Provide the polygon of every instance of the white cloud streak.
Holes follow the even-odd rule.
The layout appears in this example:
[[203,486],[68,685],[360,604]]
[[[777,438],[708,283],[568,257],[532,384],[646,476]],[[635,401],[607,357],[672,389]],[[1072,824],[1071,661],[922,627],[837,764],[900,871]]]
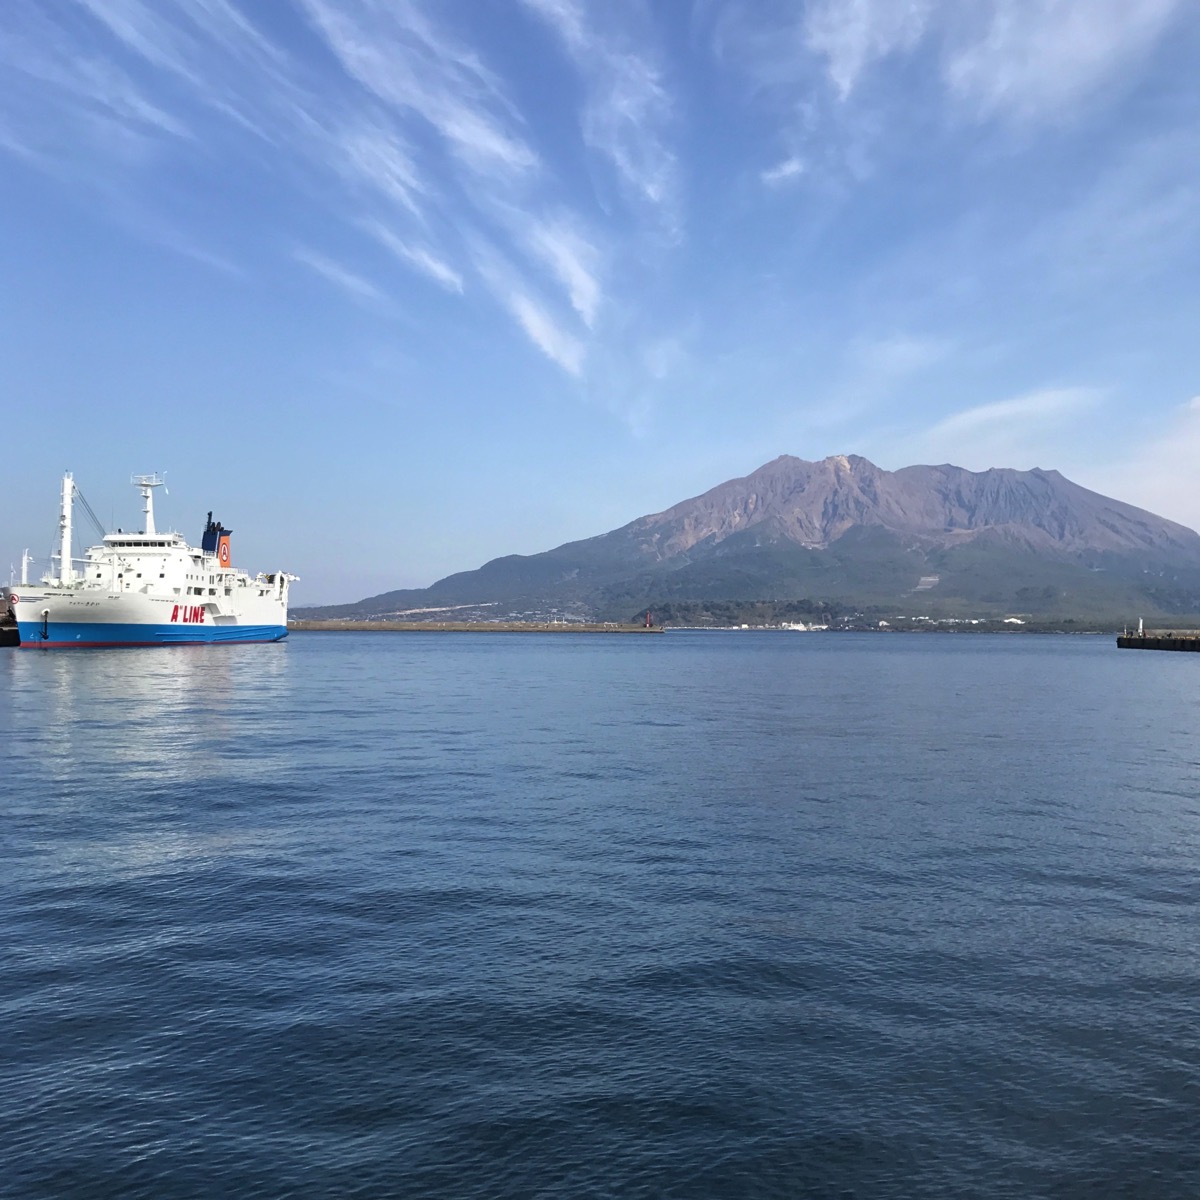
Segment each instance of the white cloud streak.
[[364,301],[379,305],[386,304],[386,297],[374,284],[330,258],[319,253],[303,247],[298,247],[292,251],[292,257],[357,301]]
[[933,0],[824,0],[805,9],[801,18],[804,42],[808,49],[824,60],[829,77],[840,97],[846,100],[869,67],[891,55],[910,52],[924,35],[933,6]]
[[529,338],[543,354],[573,376],[581,375],[585,357],[585,347],[579,339],[566,330],[507,260],[486,242],[475,240],[470,246],[477,271],[493,296],[510,314]]
[[551,359],[573,376],[581,375],[584,355],[584,350],[581,342],[561,329],[545,309],[529,296],[518,290],[505,295],[504,300],[532,341]]
[[1154,422],[1144,423],[1132,419],[1129,424],[1131,438],[1124,458],[1088,472],[1088,486],[1117,497],[1200,531],[1200,490],[1196,485],[1196,465],[1200,460],[1200,396],[1196,396]]
[[600,251],[563,215],[555,219],[527,224],[523,236],[530,253],[547,267],[552,275],[565,289],[572,305],[586,326],[593,327],[601,297],[600,287],[596,274]]
[[[61,137],[61,124],[95,128],[97,122],[132,138],[141,139],[162,133],[183,139],[192,136],[185,123],[151,100],[141,90],[128,73],[112,62],[91,53],[73,55],[50,22],[34,18],[28,23],[26,37],[11,29],[0,36],[0,72],[17,78],[0,92],[14,108],[25,98],[15,115],[24,118],[35,140]],[[28,96],[31,84],[39,88],[48,106],[48,113],[32,123]]]
[[590,147],[609,161],[625,194],[654,208],[672,236],[679,235],[679,184],[676,159],[666,139],[674,118],[674,103],[664,83],[664,72],[641,46],[598,28],[591,14],[606,11],[600,7],[590,11],[576,0],[524,0],[525,6],[546,22],[555,32],[585,83],[586,96],[580,120],[585,141]]
[[[386,8],[351,0],[302,0],[312,22],[346,72],[367,90],[391,121],[408,123],[415,117],[435,133],[448,161],[457,165],[456,199],[468,206],[457,222],[459,235],[469,228],[476,268],[488,290],[537,349],[572,375],[580,374],[585,355],[583,343],[554,317],[530,275],[537,272],[560,288],[586,328],[593,326],[603,297],[597,272],[601,254],[573,215],[560,207],[547,217],[538,187],[546,182],[542,162],[501,82],[474,52],[434,25],[419,5],[403,0]],[[449,186],[430,183],[435,161],[413,149],[417,134],[404,139],[379,127],[340,137],[345,170],[417,219],[416,228],[398,229],[376,218],[362,222],[397,258],[449,291],[465,291],[464,277],[430,241],[439,224],[430,199],[449,194]],[[509,238],[505,249],[488,240],[500,231]]]
[[990,430],[1009,429],[1025,424],[1054,422],[1097,403],[1101,394],[1094,389],[1081,387],[1043,389],[1005,400],[980,405],[948,416],[927,430],[924,436],[932,440],[976,434]]
[[178,45],[179,35],[177,28],[162,20],[160,16],[138,0],[77,0],[91,17],[130,50],[155,66],[177,74],[196,86],[200,81],[186,63]]
[[364,228],[398,259],[440,285],[448,291],[461,294],[465,289],[462,275],[426,248],[409,244],[379,222],[364,222]]
[[524,137],[497,80],[471,52],[434,26],[416,4],[399,0],[385,8],[352,0],[339,5],[323,0],[303,0],[312,22],[346,72],[376,97],[389,105],[418,114],[439,134],[453,155],[478,175],[503,178],[537,168],[537,156]]
[[[884,130],[893,127],[888,101],[868,85],[891,64],[902,66],[919,59],[929,65],[920,76],[938,95],[949,124],[1000,122],[1016,125],[1063,124],[1094,99],[1137,75],[1148,55],[1187,8],[1185,0],[973,0],[814,0],[805,6],[771,6],[748,0],[730,5],[717,23],[715,48],[719,58],[736,63],[761,90],[784,102],[793,115],[787,139],[807,148],[824,132],[843,139],[877,126]],[[909,117],[921,91],[908,82],[900,109]],[[779,179],[769,171],[762,182],[774,184]]]
[[422,175],[406,142],[381,122],[373,125],[365,121],[333,138],[341,157],[339,168],[347,178],[373,189],[415,215],[420,214],[422,197],[432,190],[426,178]]
[[893,440],[892,448],[904,461],[949,462],[975,470],[1004,466],[1034,467],[1061,463],[1063,436],[1068,427],[1098,409],[1108,394],[1092,386],[1046,387],[1014,397],[975,406],[949,415],[923,431]]
[[942,63],[943,76],[951,94],[965,102],[981,118],[1005,116],[1022,121],[1057,120],[1062,113],[1140,59],[1165,32],[1173,16],[1182,8],[1181,0],[994,0],[985,6],[989,19],[973,36],[951,40]]
[[768,186],[776,186],[799,178],[805,172],[805,163],[799,156],[791,156],[760,173],[761,182]]

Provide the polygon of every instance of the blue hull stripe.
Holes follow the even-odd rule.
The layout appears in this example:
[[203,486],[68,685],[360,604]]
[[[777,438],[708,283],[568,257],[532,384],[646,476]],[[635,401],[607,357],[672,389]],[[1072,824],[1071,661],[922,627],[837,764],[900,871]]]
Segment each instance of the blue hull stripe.
[[42,648],[213,644],[219,643],[271,642],[283,640],[289,632],[284,625],[260,625],[158,624],[154,625],[62,622],[50,621],[44,637],[42,622],[18,620],[21,648]]

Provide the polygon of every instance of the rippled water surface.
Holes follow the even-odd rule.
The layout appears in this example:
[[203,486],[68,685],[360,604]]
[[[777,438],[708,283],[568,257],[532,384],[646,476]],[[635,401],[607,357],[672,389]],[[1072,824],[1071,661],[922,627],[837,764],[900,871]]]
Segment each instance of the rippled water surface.
[[284,645],[89,652],[0,651],[0,1194],[26,1197],[1187,1197],[1200,1193],[1200,655],[1118,652],[1109,638],[672,633],[660,637],[300,634]]

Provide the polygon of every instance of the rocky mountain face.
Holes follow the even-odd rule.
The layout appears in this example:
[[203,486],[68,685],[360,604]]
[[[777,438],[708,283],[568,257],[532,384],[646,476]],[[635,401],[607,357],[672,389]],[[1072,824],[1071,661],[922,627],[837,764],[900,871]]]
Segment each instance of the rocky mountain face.
[[914,466],[887,472],[861,457],[838,455],[814,463],[784,455],[744,478],[732,480],[656,515],[643,517],[604,538],[632,540],[645,555],[664,561],[752,529],[808,549],[826,550],[851,529],[878,529],[944,546],[963,544],[987,530],[1019,544],[1049,552],[1154,551],[1200,555],[1200,535],[1184,527],[1073,484],[1056,471],[995,469],[979,473],[952,466]]
[[350,605],[304,610],[303,615],[379,615],[441,605],[489,605],[497,614],[558,608],[603,617],[627,617],[639,607],[671,600],[817,600],[941,613],[964,610],[1128,615],[1200,612],[1200,535],[1176,523],[1078,486],[1055,471],[995,469],[977,473],[949,465],[908,467],[888,473],[861,457],[838,455],[814,462],[783,455],[752,473],[610,532],[531,556],[507,556],[421,589],[389,593]]

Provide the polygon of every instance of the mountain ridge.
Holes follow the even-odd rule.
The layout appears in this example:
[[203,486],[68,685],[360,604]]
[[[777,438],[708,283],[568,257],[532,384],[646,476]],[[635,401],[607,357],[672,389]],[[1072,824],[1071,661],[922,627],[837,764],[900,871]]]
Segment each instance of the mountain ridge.
[[887,472],[859,455],[834,455],[814,462],[783,454],[750,473],[595,537],[576,540],[534,555],[508,555],[439,580],[427,588],[388,592],[350,604],[297,610],[298,616],[382,616],[420,607],[491,606],[497,615],[554,609],[595,617],[627,617],[640,606],[676,599],[696,601],[834,599],[851,606],[894,606],[918,596],[923,607],[1011,609],[1037,595],[1053,610],[1120,613],[1131,605],[1159,615],[1200,610],[1200,534],[1177,523],[1084,488],[1054,470],[997,468],[975,473],[951,464],[917,465]]

